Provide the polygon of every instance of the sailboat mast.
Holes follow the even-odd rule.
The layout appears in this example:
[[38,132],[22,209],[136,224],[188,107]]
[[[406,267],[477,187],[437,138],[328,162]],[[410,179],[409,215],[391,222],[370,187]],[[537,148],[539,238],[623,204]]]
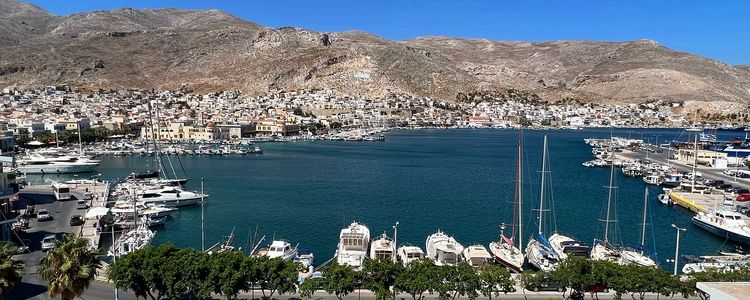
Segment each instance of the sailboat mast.
[[644,195],[644,205],[642,221],[642,226],[641,241],[640,246],[641,244],[641,255],[643,252],[643,248],[645,244],[646,224],[647,207],[648,191],[648,187],[646,187]]
[[521,127],[519,127],[518,148],[518,168],[517,172],[518,176],[517,184],[518,202],[518,233],[518,245],[519,251],[524,251],[522,250],[523,244],[523,238],[522,240],[523,232],[523,223],[522,219],[523,213],[523,197],[522,180],[523,176],[522,167],[522,134]]
[[79,152],[80,156],[83,156],[84,154],[82,148],[82,140],[80,126],[80,122],[77,126],[78,135],[79,147]]
[[541,174],[542,174],[541,178],[540,197],[539,216],[538,229],[538,233],[542,235],[543,221],[543,208],[544,198],[546,170],[547,156],[547,137],[545,134],[544,138],[543,149],[543,157]]
[[605,227],[604,242],[608,241],[608,235],[610,219],[611,203],[613,185],[614,169],[614,161],[611,165],[610,178],[608,189],[609,190],[608,194],[607,211],[606,216]]

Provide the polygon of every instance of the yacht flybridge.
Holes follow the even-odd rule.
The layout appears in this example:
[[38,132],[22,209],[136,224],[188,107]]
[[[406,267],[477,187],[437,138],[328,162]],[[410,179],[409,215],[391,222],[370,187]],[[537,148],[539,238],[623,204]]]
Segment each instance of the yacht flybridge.
[[341,265],[345,265],[358,270],[362,268],[364,263],[364,260],[367,259],[370,240],[370,231],[365,225],[357,222],[353,222],[348,227],[341,230],[337,249],[335,253],[337,263]]
[[384,232],[377,240],[373,240],[371,245],[370,254],[370,259],[393,260],[396,254],[396,248],[393,240],[388,237]]
[[434,263],[439,266],[446,265],[455,265],[462,261],[462,253],[465,248],[452,237],[439,230],[437,232],[427,237],[426,241],[427,257],[433,260]]

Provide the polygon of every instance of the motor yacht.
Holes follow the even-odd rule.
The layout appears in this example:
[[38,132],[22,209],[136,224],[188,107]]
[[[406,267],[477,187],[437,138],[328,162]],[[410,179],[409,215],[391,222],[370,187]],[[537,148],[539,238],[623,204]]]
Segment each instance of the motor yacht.
[[452,237],[439,230],[437,232],[427,237],[426,242],[426,250],[427,257],[433,260],[435,264],[439,266],[446,265],[454,265],[461,262],[462,254],[464,247]]
[[370,241],[370,231],[365,225],[357,222],[353,222],[348,227],[341,230],[339,238],[340,238],[337,249],[335,253],[336,259],[338,264],[348,266],[357,270],[362,269],[365,259],[367,259]]
[[20,173],[27,174],[58,174],[81,173],[93,172],[94,170],[99,164],[99,160],[92,160],[86,157],[63,156],[49,157],[34,154],[25,159],[20,159],[17,164],[17,169]]
[[559,233],[555,233],[550,236],[548,240],[553,249],[558,255],[561,260],[565,260],[570,256],[584,257],[587,258],[590,256],[591,248],[583,243],[567,236],[563,235]]
[[384,233],[377,239],[372,241],[370,251],[370,259],[392,260],[396,254],[396,249],[395,245],[391,239]]
[[137,192],[137,200],[148,205],[161,205],[177,207],[183,206],[194,205],[200,203],[201,199],[208,197],[208,195],[182,190],[181,188],[172,186],[164,186],[154,189],[148,189]]
[[750,227],[745,221],[742,214],[733,211],[719,210],[713,210],[706,212],[700,212],[692,218],[692,222],[699,227],[720,237],[728,239],[741,244],[750,245]]
[[465,261],[470,265],[475,268],[480,268],[485,265],[491,263],[493,259],[492,255],[490,254],[484,246],[480,245],[473,245],[466,247],[463,251],[463,256]]
[[425,257],[424,251],[420,248],[416,246],[403,246],[398,248],[398,257],[401,262],[405,265],[407,265],[412,262],[421,259]]

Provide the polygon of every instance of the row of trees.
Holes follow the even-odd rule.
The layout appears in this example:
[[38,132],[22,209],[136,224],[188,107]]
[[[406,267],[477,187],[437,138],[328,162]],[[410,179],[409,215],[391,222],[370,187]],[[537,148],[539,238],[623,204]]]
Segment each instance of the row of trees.
[[621,265],[612,262],[573,258],[564,261],[555,270],[547,272],[525,272],[514,281],[508,270],[499,265],[487,265],[477,270],[465,263],[452,266],[436,266],[429,259],[418,260],[406,266],[395,262],[380,260],[367,260],[362,271],[356,271],[348,267],[334,263],[322,269],[323,276],[310,278],[298,285],[297,263],[263,257],[248,257],[239,252],[228,252],[209,255],[190,249],[179,249],[170,244],[164,244],[157,247],[151,246],[123,257],[109,266],[108,275],[117,287],[132,291],[139,297],[149,297],[153,300],[165,298],[173,299],[188,295],[206,299],[213,294],[222,295],[229,299],[236,299],[239,293],[259,289],[264,296],[270,297],[278,293],[297,293],[301,296],[311,298],[317,291],[322,290],[341,299],[358,289],[366,289],[372,291],[377,299],[390,299],[395,291],[409,295],[415,300],[421,299],[426,294],[437,295],[439,299],[452,300],[461,297],[476,300],[480,295],[491,298],[514,290],[517,283],[524,287],[558,286],[568,288],[572,298],[580,298],[587,292],[593,294],[605,290],[613,291],[618,296],[630,294],[633,299],[642,298],[648,293],[669,296],[680,295],[684,297],[707,296],[695,288],[697,281],[750,281],[750,266],[742,267],[733,272],[722,272],[715,270],[694,274],[683,281],[661,269],[640,266],[635,264]]

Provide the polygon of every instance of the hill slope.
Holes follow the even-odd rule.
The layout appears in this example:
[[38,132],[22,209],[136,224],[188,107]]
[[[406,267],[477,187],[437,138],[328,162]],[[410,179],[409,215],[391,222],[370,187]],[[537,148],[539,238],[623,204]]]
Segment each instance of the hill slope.
[[387,91],[452,100],[459,94],[477,91],[504,91],[509,88],[533,92],[548,100],[570,97],[586,101],[618,101],[637,102],[654,99],[685,101],[722,101],[745,103],[750,99],[750,71],[745,67],[733,67],[720,62],[663,47],[651,41],[615,42],[566,41],[531,43],[433,37],[402,41],[390,41],[362,32],[323,33],[294,28],[266,28],[215,10],[191,11],[172,9],[144,10],[121,9],[57,17],[35,6],[10,0],[0,0],[0,86],[28,86],[64,84],[95,88],[177,88],[184,85],[197,90],[236,89],[259,93],[274,89],[329,88],[360,95],[381,95]]

